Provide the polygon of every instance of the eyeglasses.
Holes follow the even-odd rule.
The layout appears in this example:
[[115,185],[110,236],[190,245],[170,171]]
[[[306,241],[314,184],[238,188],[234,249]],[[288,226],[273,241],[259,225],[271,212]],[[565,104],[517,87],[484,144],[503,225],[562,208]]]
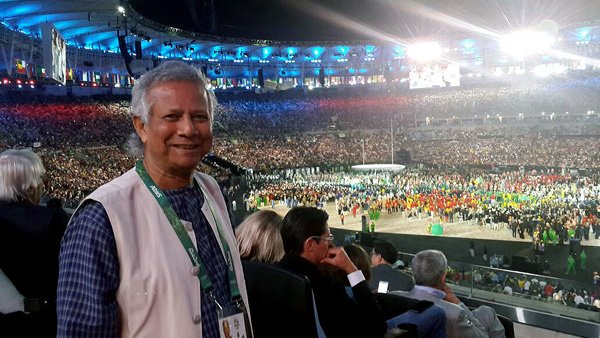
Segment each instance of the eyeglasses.
[[323,240],[334,243],[332,242],[334,241],[334,237],[333,235],[329,235],[329,237],[325,238],[318,236],[312,236],[308,238],[311,239],[315,239],[316,241]]

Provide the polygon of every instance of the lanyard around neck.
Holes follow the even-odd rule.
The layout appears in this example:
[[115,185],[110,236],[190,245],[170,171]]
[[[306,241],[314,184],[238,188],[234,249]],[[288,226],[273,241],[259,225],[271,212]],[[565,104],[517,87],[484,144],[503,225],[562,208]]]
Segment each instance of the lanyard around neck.
[[[193,265],[199,267],[200,271],[198,275],[201,286],[205,292],[210,293],[213,289],[213,285],[208,275],[207,270],[180,219],[177,215],[163,192],[154,182],[147,172],[141,160],[136,162],[136,172],[157,202],[162,209],[172,228],[182,244]],[[200,188],[208,205],[216,225],[226,257],[228,268],[228,274],[232,299],[238,298],[240,294],[234,269],[232,255],[228,243],[224,237],[220,228],[220,225],[215,216],[209,198],[202,188]]]

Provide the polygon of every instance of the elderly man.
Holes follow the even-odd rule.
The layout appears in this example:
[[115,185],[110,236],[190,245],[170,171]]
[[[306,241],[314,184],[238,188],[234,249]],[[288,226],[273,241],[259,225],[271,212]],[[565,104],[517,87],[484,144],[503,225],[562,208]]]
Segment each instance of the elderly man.
[[[68,221],[68,214],[61,207],[45,206],[39,205],[43,191],[43,178],[45,169],[39,156],[30,150],[6,150],[0,154],[0,268],[5,278],[0,278],[0,296],[4,315],[0,314],[0,326],[3,337],[56,337],[56,313],[55,308],[56,288],[58,277],[58,259],[60,243]],[[10,289],[14,290],[8,300],[5,297]],[[7,307],[11,298],[13,303],[13,307]]]
[[377,290],[380,282],[388,282],[388,290],[393,291],[409,291],[414,287],[415,283],[413,277],[392,267],[392,264],[396,262],[398,257],[398,253],[394,245],[390,241],[381,239],[376,241],[371,254],[372,276],[369,282],[370,288],[373,290]]
[[482,306],[472,312],[460,301],[445,282],[447,267],[447,261],[445,256],[442,252],[435,250],[425,250],[416,254],[411,263],[416,284],[411,292],[399,294],[416,299],[431,301],[443,308],[446,315],[446,329],[448,337],[464,338],[477,337],[491,337],[496,338],[505,337],[504,329],[492,307]]
[[[285,268],[291,271],[308,277],[312,284],[319,320],[325,334],[328,338],[343,337],[382,337],[388,328],[381,310],[362,273],[350,260],[343,248],[334,247],[332,237],[327,223],[329,215],[324,211],[313,207],[295,207],[288,212],[283,220],[281,232],[285,254],[281,264]],[[342,269],[346,274],[354,296],[354,300],[350,299],[343,283],[323,272],[320,268],[324,263]]]
[[82,336],[107,337],[217,337],[227,321],[238,321],[240,330],[250,330],[248,321],[246,288],[237,246],[225,200],[219,187],[213,178],[194,170],[212,146],[212,122],[216,101],[214,94],[206,88],[207,80],[198,70],[181,62],[164,63],[141,77],[134,86],[131,108],[136,133],[129,145],[141,145],[143,160],[137,162],[134,168],[95,191],[82,202],[69,224],[61,247],[57,306],[58,310],[58,336],[63,337]]

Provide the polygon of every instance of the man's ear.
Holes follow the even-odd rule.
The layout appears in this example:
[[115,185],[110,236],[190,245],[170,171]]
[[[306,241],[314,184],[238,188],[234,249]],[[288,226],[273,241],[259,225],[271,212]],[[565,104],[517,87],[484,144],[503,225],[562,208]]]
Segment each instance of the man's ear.
[[146,130],[145,129],[145,125],[141,118],[137,116],[133,116],[133,124],[137,134],[138,134],[142,141],[142,143],[145,143],[147,138]]
[[309,238],[305,240],[303,247],[303,252],[307,253],[313,251],[314,249],[315,241]]

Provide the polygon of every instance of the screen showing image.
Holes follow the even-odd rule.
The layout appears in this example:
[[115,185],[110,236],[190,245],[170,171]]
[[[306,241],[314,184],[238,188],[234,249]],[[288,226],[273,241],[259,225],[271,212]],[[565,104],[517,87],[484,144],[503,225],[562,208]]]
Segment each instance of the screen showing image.
[[414,65],[410,67],[409,76],[409,88],[412,89],[428,88],[451,87],[455,87],[460,85],[460,68],[458,64],[443,64],[436,63],[432,64],[428,64]]
[[51,23],[45,23],[42,27],[42,37],[44,61],[47,76],[64,85],[66,81],[66,43],[57,29]]

